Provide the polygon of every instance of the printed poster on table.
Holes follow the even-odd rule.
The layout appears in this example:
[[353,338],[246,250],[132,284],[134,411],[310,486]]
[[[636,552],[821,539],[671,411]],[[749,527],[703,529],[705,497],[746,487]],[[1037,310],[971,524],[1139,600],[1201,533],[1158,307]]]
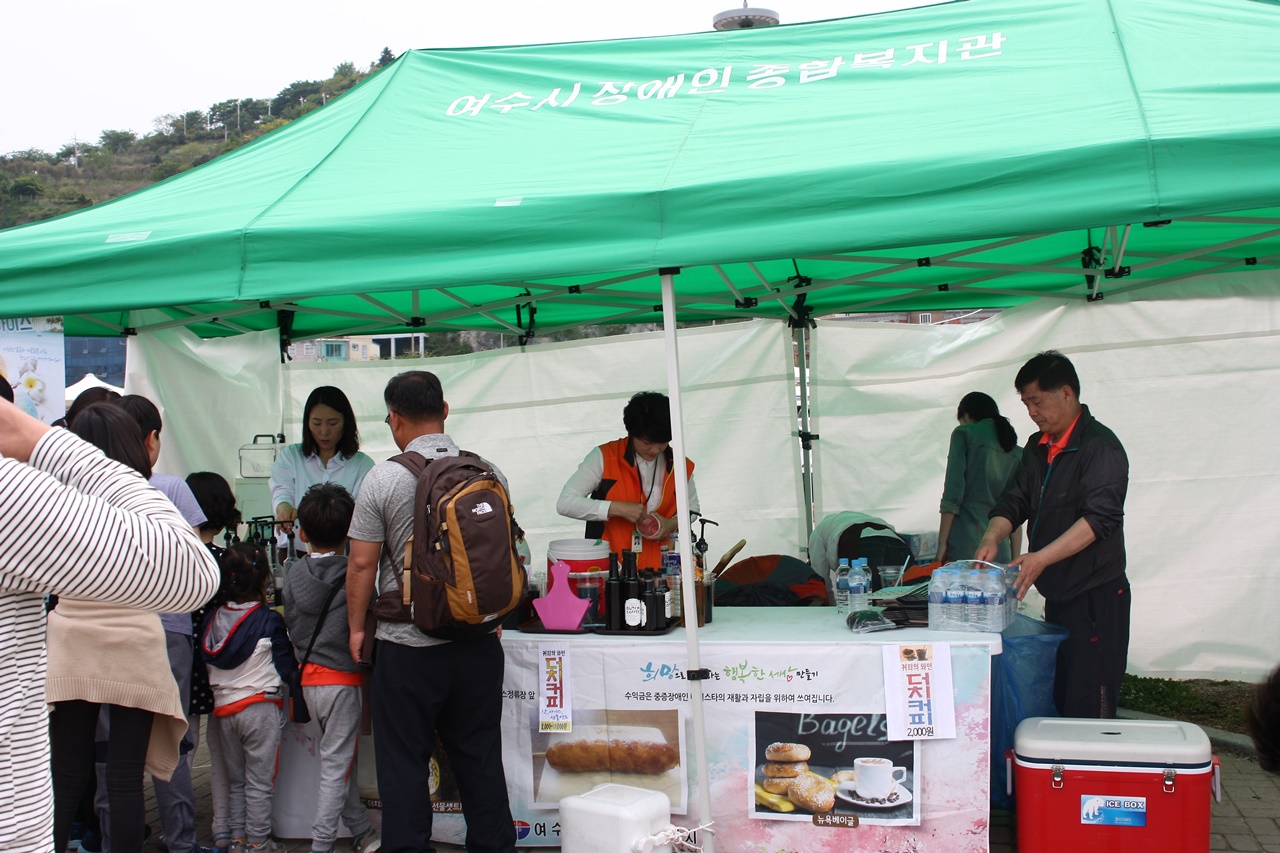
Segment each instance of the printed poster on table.
[[65,411],[65,363],[63,321],[61,316],[0,319],[0,381],[6,382],[13,391],[15,404],[24,412],[48,424],[62,417]]
[[804,822],[822,826],[919,825],[919,747],[913,742],[890,742],[884,714],[758,711],[752,714],[749,759],[755,780],[748,806],[752,818]]
[[889,741],[940,739],[956,738],[955,711],[951,664],[951,648],[947,642],[892,644],[882,647]]
[[541,646],[539,650],[540,677],[538,686],[539,732],[572,732],[572,700],[570,670],[570,657],[568,649],[562,646]]

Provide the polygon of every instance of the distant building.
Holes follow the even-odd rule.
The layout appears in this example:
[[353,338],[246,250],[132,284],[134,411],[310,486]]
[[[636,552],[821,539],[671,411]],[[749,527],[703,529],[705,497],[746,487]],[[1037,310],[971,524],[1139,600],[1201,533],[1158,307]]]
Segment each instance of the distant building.
[[405,355],[421,355],[425,350],[427,335],[423,333],[401,333],[387,335],[322,338],[290,344],[288,352],[291,361],[298,363],[368,361],[396,358]]
[[70,386],[80,381],[87,373],[92,373],[105,382],[122,388],[125,380],[126,348],[126,338],[118,336],[112,337],[88,337],[68,336],[64,338],[65,368],[65,385]]
[[866,322],[875,322],[928,325],[955,324],[967,324],[979,322],[1000,313],[1000,309],[971,309],[918,312],[875,312],[831,315],[823,318],[828,320]]

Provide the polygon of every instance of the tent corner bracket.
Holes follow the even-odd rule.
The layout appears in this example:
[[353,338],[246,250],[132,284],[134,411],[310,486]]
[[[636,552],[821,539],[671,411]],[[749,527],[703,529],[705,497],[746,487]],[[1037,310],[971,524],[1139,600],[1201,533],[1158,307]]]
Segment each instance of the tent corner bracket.
[[426,321],[424,317],[418,316],[411,316],[405,324],[407,327],[418,328],[425,327]]
[[743,309],[750,309],[758,306],[758,298],[748,296],[733,300],[736,308]]
[[1115,268],[1111,268],[1105,269],[1103,273],[1105,278],[1110,279],[1117,279],[1129,276],[1131,272],[1131,267],[1126,265]]
[[[788,326],[792,329],[816,328],[816,321],[812,318],[813,308],[806,305],[807,293],[800,293],[795,299],[789,313]],[[808,279],[802,275],[795,278]]]

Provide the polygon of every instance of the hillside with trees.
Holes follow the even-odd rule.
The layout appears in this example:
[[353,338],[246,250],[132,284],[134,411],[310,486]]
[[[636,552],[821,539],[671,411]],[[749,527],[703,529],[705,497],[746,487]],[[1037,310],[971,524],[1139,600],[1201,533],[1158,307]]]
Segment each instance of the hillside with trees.
[[200,108],[157,116],[150,132],[140,135],[132,130],[104,130],[96,141],[71,140],[55,153],[32,148],[0,155],[0,228],[38,221],[97,204],[147,186],[204,163],[253,140],[325,104],[396,58],[386,47],[377,60],[363,70],[351,62],[340,63],[326,80],[298,80],[270,98],[234,97]]
[[[363,71],[349,61],[336,65],[330,78],[318,81],[297,80],[269,99],[232,98],[198,109],[157,116],[152,130],[142,136],[131,130],[105,130],[96,142],[73,140],[52,154],[35,148],[0,155],[0,229],[46,219],[101,203],[150,185],[200,165],[249,142],[321,106],[396,59],[388,48],[384,48],[379,58]],[[510,336],[479,332],[432,333],[424,349],[412,357],[451,355],[509,345]],[[538,336],[540,341],[558,341],[653,330],[654,324],[627,324],[614,327],[587,327]]]

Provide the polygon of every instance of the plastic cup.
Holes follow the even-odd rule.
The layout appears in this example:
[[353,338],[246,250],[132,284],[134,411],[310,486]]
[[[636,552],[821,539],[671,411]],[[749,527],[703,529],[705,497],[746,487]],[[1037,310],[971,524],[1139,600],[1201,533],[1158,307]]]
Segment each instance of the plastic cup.
[[893,587],[898,585],[901,580],[903,572],[903,567],[899,565],[890,565],[888,566],[878,566],[877,569],[882,583],[884,587]]

